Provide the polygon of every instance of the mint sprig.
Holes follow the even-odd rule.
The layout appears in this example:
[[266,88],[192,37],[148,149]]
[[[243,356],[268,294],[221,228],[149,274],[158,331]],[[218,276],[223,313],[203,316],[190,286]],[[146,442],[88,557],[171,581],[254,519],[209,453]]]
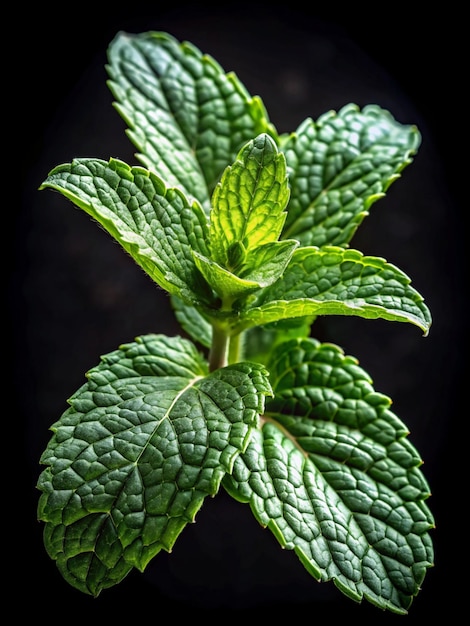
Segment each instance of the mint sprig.
[[421,458],[408,439],[408,429],[390,409],[391,399],[373,389],[371,378],[335,344],[318,342],[312,335],[318,315],[349,315],[410,323],[427,335],[432,323],[430,311],[407,275],[382,257],[367,256],[348,246],[359,224],[412,160],[422,139],[416,126],[401,124],[380,107],[349,104],[314,121],[308,118],[294,133],[279,136],[259,98],[250,96],[238,78],[188,42],[181,43],[165,32],[118,34],[108,49],[109,85],[141,164],[133,167],[117,159],[81,158],[54,168],[40,187],[56,190],[98,222],[170,298],[177,319],[189,338],[147,334],[105,356],[88,372],[85,384],[71,397],[67,411],[51,427],[53,435],[41,458],[39,517],[44,523],[45,547],[68,583],[93,596],[119,582],[134,568],[141,570],[162,550],[170,550],[187,524],[194,520],[207,495],[214,496],[222,485],[237,500],[249,504],[257,520],[274,534],[282,546],[293,550],[314,579],[333,582],[347,596],[399,614],[407,612],[434,560],[430,532],[435,524],[426,502],[430,491],[421,469]]

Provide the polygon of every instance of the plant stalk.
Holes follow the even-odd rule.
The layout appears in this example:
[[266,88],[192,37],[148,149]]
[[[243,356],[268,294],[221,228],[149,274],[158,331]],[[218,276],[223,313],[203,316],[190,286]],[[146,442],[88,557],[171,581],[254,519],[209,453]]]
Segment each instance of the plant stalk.
[[242,360],[242,333],[237,334],[230,337],[228,353],[228,363],[236,363]]
[[218,325],[214,324],[212,328],[212,342],[209,355],[209,370],[212,372],[222,367],[225,367],[228,363],[228,357],[230,338],[228,333]]

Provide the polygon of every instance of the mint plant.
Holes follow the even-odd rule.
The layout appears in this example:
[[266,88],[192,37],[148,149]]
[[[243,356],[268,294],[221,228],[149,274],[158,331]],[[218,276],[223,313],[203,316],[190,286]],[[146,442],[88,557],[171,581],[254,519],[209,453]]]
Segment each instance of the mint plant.
[[44,524],[44,546],[68,583],[93,597],[124,579],[134,567],[142,571],[161,550],[170,551],[187,524],[193,522],[206,497],[225,489],[235,500],[248,505],[261,526],[271,531],[281,546],[293,551],[314,580],[332,581],[342,593],[358,603],[362,599],[397,614],[406,614],[433,562],[433,517],[426,503],[430,493],[418,452],[409,441],[407,427],[391,410],[391,399],[374,389],[371,377],[335,343],[321,343],[313,334],[317,316],[344,315],[411,323],[427,335],[432,315],[407,275],[383,258],[366,256],[348,245],[369,210],[412,160],[422,140],[416,126],[399,124],[389,112],[373,104],[361,109],[353,103],[302,123],[294,133],[278,134],[259,97],[252,97],[234,74],[225,72],[212,57],[162,31],[132,35],[120,32],[108,47],[108,84],[141,164],[133,167],[117,159],[81,158],[54,168],[40,187],[56,190],[99,223],[169,297],[182,335],[145,334],[107,354],[86,375],[86,382],[71,396],[67,410],[51,428],[53,434],[40,460],[38,517]]

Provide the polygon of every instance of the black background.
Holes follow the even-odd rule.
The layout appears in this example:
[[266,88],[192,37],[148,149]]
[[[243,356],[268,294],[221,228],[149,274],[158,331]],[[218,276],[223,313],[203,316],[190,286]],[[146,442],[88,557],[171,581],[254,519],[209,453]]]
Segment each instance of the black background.
[[[6,99],[12,108],[3,125],[9,138],[4,183],[9,191],[6,212],[9,276],[7,306],[9,315],[13,381],[8,383],[5,448],[9,461],[4,470],[5,490],[3,510],[11,571],[8,582],[20,595],[15,609],[21,614],[33,607],[44,617],[62,607],[57,615],[91,618],[171,619],[171,615],[223,619],[226,614],[273,619],[285,608],[289,619],[356,619],[366,623],[417,623],[437,612],[451,616],[465,600],[459,589],[459,566],[465,562],[465,489],[460,468],[465,448],[466,414],[463,369],[466,352],[464,250],[465,149],[468,144],[465,116],[462,17],[448,2],[438,13],[411,11],[407,5],[310,9],[291,1],[283,7],[240,2],[209,9],[202,4],[130,2],[126,9],[85,3],[32,8],[7,50]],[[36,521],[38,460],[50,437],[49,427],[66,408],[66,400],[84,381],[84,374],[106,353],[138,335],[150,332],[178,333],[167,298],[97,225],[57,194],[37,189],[54,166],[78,156],[116,157],[135,165],[134,149],[124,134],[125,124],[112,107],[105,69],[107,46],[118,31],[163,30],[192,43],[215,58],[226,71],[234,70],[251,94],[259,94],[279,132],[293,131],[303,120],[355,101],[360,107],[372,102],[389,109],[400,122],[417,124],[424,140],[415,160],[371,211],[351,244],[366,254],[382,256],[408,273],[431,310],[434,322],[428,338],[412,325],[350,318],[326,318],[313,327],[316,337],[339,344],[371,374],[376,389],[393,398],[393,409],[410,429],[410,440],[421,454],[432,493],[429,505],[435,516],[435,562],[406,618],[383,612],[365,602],[359,605],[341,595],[332,584],[316,584],[291,552],[281,550],[272,535],[258,526],[247,507],[236,503],[222,492],[204,504],[194,524],[184,530],[171,555],[159,554],[142,575],[134,571],[123,582],[94,599],[68,587],[42,548],[42,526]]]

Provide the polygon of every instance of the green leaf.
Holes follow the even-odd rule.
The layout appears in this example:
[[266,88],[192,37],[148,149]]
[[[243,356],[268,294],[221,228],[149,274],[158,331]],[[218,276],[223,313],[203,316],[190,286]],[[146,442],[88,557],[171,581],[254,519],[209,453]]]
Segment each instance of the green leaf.
[[176,317],[182,328],[188,335],[192,339],[206,348],[210,348],[212,339],[212,325],[196,308],[186,303],[176,296],[171,296],[170,301]]
[[356,250],[330,246],[318,247],[303,247],[296,250],[281,279],[261,292],[245,311],[241,312],[236,328],[240,330],[256,325],[270,323],[284,318],[314,315],[354,315],[371,319],[380,318],[393,321],[409,322],[419,327],[427,334],[431,323],[431,315],[420,294],[411,287],[409,277],[393,265],[378,257],[364,256]]
[[213,261],[194,251],[194,258],[197,266],[207,282],[224,301],[226,305],[231,304],[236,298],[245,297],[261,288],[269,285],[278,280],[287,266],[298,243],[294,241],[288,240],[287,241],[268,243],[260,246],[247,255],[245,269],[238,275],[234,274]]
[[98,159],[75,159],[72,163],[59,166],[52,170],[40,188],[49,188],[57,190],[100,223],[121,245],[155,282],[172,294],[177,295],[190,302],[207,301],[211,298],[210,290],[202,280],[193,260],[192,249],[207,255],[206,243],[208,230],[206,216],[196,201],[191,205],[180,190],[167,188],[160,178],[142,167],[131,167],[116,159],[111,159],[108,163]]
[[260,288],[259,283],[241,278],[204,256],[194,252],[194,260],[199,270],[207,282],[221,298],[224,302],[224,308],[231,307],[233,300],[242,296],[246,296]]
[[278,241],[286,215],[284,210],[289,197],[284,156],[278,152],[274,142],[267,134],[262,134],[244,146],[234,164],[226,169],[212,196],[213,206],[210,213],[209,241],[210,257],[194,252],[195,263],[207,282],[222,300],[222,311],[230,310],[235,300],[246,297],[260,288],[269,285],[281,276],[298,244],[296,240]]
[[288,265],[295,250],[298,246],[298,242],[294,240],[285,240],[277,242],[267,243],[256,248],[247,254],[245,268],[241,271],[240,276],[247,280],[252,280],[257,282],[261,288],[272,284],[280,278]]
[[243,85],[233,73],[226,73],[214,59],[198,50],[193,44],[186,42],[181,43],[165,32],[148,32],[135,35],[120,32],[108,48],[108,85],[116,100],[115,107],[129,127],[128,135],[139,151],[137,156],[144,165],[158,173],[169,186],[179,186],[187,197],[197,199],[208,212],[212,192],[226,166],[233,162],[240,148],[248,141],[264,132],[277,137],[260,98],[250,96]]
[[373,203],[383,197],[390,184],[400,177],[402,170],[410,163],[419,146],[421,139],[417,127],[398,123],[389,112],[375,105],[369,105],[361,110],[354,104],[349,104],[337,112],[331,111],[320,117],[317,122],[307,119],[281,145],[286,156],[291,192],[288,214],[282,238],[296,238],[304,246],[338,245],[345,246],[351,239]]
[[290,341],[276,347],[268,367],[275,397],[267,402],[262,431],[256,430],[247,450],[238,457],[231,476],[225,475],[223,483],[228,492],[239,501],[248,503],[260,524],[270,529],[283,547],[294,550],[302,563],[313,577],[320,581],[333,581],[344,594],[358,602],[363,598],[379,607],[400,614],[406,613],[434,558],[429,532],[434,526],[434,520],[425,502],[431,493],[420,469],[422,462],[416,450],[408,441],[406,427],[390,410],[391,400],[373,389],[370,377],[359,367],[356,359],[344,355],[339,347],[307,338]]
[[66,580],[81,591],[95,596],[124,578],[133,567],[143,570],[151,559],[161,550],[170,550],[186,524],[193,521],[206,496],[216,494],[224,473],[231,471],[236,456],[246,448],[253,429],[264,409],[264,398],[271,393],[264,366],[239,362],[208,375],[207,364],[188,340],[148,334],[103,357],[101,363],[87,374],[88,381],[69,399],[70,407],[52,427],[53,435],[40,461],[48,467],[40,475],[38,487],[42,492],[38,512],[39,519],[45,522],[45,546]]
[[245,360],[258,362],[266,364],[270,358],[273,349],[275,345],[282,343],[292,338],[301,338],[308,337],[311,332],[311,327],[315,319],[312,315],[309,317],[303,317],[291,318],[272,323],[265,326],[255,326],[247,330],[243,342],[243,359]]
[[235,244],[240,244],[248,252],[262,245],[278,241],[286,216],[285,210],[289,197],[289,192],[284,154],[278,152],[275,142],[266,134],[261,134],[242,148],[234,164],[226,168],[213,194],[210,218],[210,246],[211,258],[220,265],[238,274],[237,268],[231,268],[233,262],[229,254]]

